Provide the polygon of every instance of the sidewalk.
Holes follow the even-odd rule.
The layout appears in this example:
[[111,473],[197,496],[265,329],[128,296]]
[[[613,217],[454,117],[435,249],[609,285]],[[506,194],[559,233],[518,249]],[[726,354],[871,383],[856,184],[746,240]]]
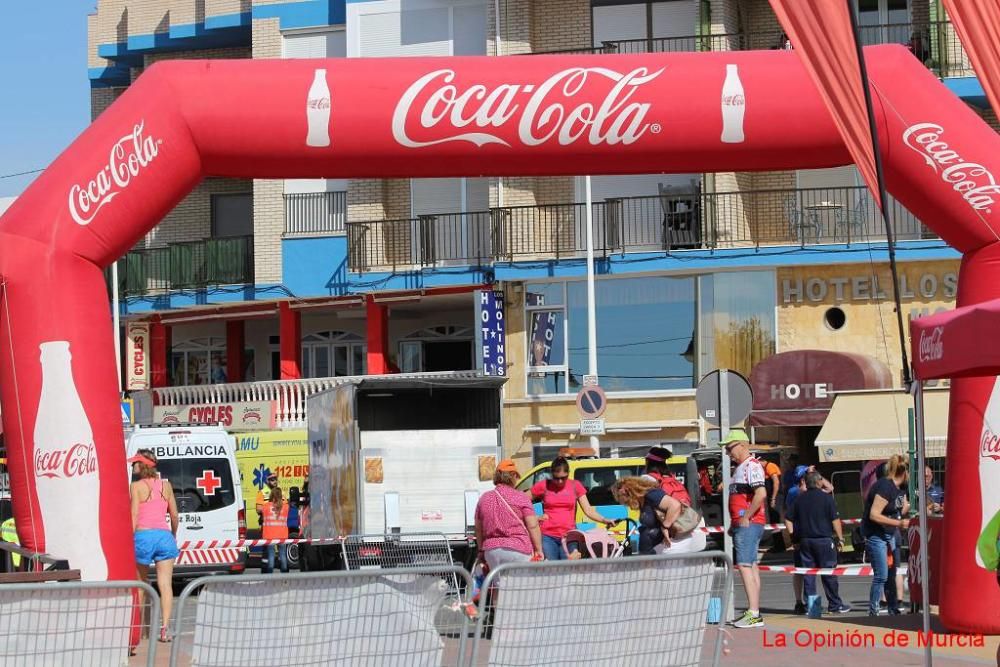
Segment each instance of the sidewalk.
[[[917,632],[922,629],[921,615],[840,618],[830,617],[815,619],[795,615],[767,614],[765,628],[740,630],[730,627],[727,631],[729,654],[723,657],[722,665],[768,665],[774,667],[785,665],[800,667],[839,665],[859,661],[869,664],[891,665],[895,667],[923,665],[924,649],[918,642]],[[999,665],[1000,636],[987,636],[982,638],[983,647],[934,647],[933,659],[935,667],[968,667],[972,665]],[[932,631],[944,632],[936,617],[932,617]],[[955,642],[956,636],[945,635],[943,641]],[[833,642],[844,646],[831,647]],[[702,665],[711,664],[703,658]],[[897,646],[905,642],[905,647]]]

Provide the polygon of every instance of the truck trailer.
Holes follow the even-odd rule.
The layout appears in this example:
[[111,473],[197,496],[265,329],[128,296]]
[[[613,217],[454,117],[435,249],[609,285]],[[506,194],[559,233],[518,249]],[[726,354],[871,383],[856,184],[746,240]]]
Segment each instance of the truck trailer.
[[501,455],[500,408],[503,378],[477,376],[469,373],[395,375],[348,379],[336,387],[307,398],[310,479],[308,515],[302,526],[305,538],[329,540],[302,551],[304,569],[334,569],[389,565],[394,566],[446,564],[448,558],[469,565],[474,555],[474,510],[481,493],[492,488],[493,471]]

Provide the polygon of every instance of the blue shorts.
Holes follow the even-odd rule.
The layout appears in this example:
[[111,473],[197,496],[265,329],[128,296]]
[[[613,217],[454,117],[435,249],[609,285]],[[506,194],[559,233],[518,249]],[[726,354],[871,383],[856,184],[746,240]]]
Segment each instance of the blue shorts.
[[757,553],[759,544],[763,535],[764,527],[762,524],[752,523],[747,527],[734,526],[733,531],[734,560],[736,565],[754,565],[757,561]]
[[174,536],[169,530],[153,529],[151,530],[141,530],[136,532],[134,537],[136,562],[141,565],[148,565],[158,562],[177,558],[179,553]]

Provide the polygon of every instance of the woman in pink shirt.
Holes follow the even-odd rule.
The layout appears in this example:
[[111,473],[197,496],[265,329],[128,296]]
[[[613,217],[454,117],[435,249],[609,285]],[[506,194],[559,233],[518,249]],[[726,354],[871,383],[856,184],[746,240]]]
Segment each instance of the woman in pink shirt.
[[[172,581],[174,561],[179,554],[176,543],[176,535],[179,519],[175,497],[170,482],[160,478],[156,469],[157,461],[155,454],[149,449],[140,449],[135,456],[128,459],[138,480],[131,483],[130,491],[132,523],[135,534],[135,551],[139,580],[144,582],[148,580],[150,564],[155,564],[157,583],[160,595],[161,611],[161,625],[159,641],[169,642],[168,631],[173,595]],[[171,526],[167,526],[168,514]]]
[[508,562],[522,562],[541,559],[542,547],[538,521],[531,503],[526,495],[514,489],[520,478],[516,465],[511,459],[505,459],[497,465],[494,475],[494,489],[481,495],[475,511],[475,534],[480,556],[491,569]]
[[593,508],[586,496],[586,490],[578,480],[570,480],[569,464],[566,458],[558,457],[552,461],[550,468],[551,479],[540,481],[531,487],[531,495],[535,502],[542,501],[543,513],[541,517],[542,548],[546,560],[560,560],[568,558],[562,547],[562,539],[571,530],[576,529],[576,509],[578,504],[586,516],[596,523],[611,526],[617,522],[603,517]]

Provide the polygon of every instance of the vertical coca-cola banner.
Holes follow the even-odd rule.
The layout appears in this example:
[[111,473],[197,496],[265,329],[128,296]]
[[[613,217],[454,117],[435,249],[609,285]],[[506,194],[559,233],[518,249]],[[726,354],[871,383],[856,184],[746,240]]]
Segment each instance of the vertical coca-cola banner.
[[[68,148],[0,218],[0,405],[8,444],[17,527],[23,542],[35,549],[59,548],[88,579],[133,577],[132,539],[110,316],[102,270],[131,247],[206,176],[253,178],[364,178],[552,175],[783,170],[840,166],[852,161],[827,108],[793,51],[586,56],[214,61],[162,61],[153,65]],[[1000,137],[900,46],[867,50],[888,185],[899,201],[956,248],[966,253],[993,245],[1000,236],[995,210]],[[959,578],[949,584],[953,628],[1000,631],[996,596]],[[952,454],[969,464],[948,472],[949,486],[978,488],[978,470],[972,465],[982,432],[983,417],[953,406]],[[969,560],[983,506],[978,492],[948,506],[961,518],[948,528]],[[1000,285],[1000,267],[985,262],[973,279]],[[73,530],[62,537],[64,525],[55,515],[63,509],[74,519]],[[984,411],[988,390],[976,399]]]
[[150,326],[148,322],[130,322],[126,328],[126,390],[147,390],[150,386]]

